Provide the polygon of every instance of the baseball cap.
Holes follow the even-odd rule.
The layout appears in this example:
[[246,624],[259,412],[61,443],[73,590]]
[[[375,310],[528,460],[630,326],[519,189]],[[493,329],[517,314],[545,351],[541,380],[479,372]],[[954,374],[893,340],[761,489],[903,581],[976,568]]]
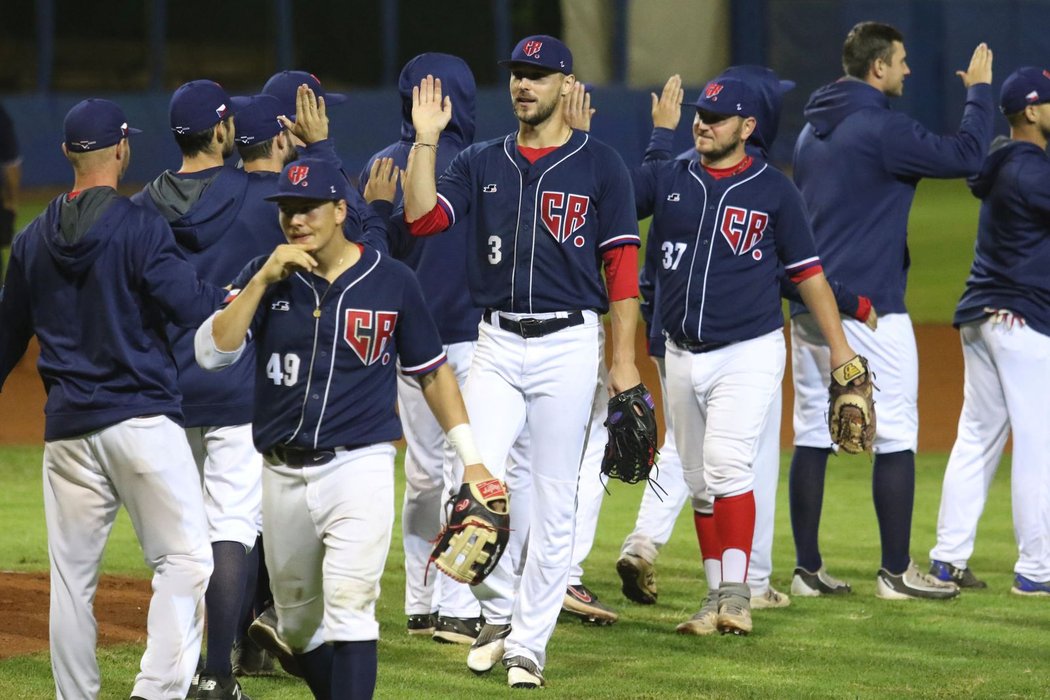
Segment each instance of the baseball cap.
[[740,116],[744,117],[757,116],[761,109],[758,96],[754,90],[745,82],[739,79],[730,77],[719,77],[708,82],[695,104],[697,110],[723,116]]
[[235,140],[239,145],[248,146],[264,142],[272,138],[282,131],[283,127],[277,119],[278,115],[283,114],[280,102],[275,96],[263,94],[246,97],[233,97],[234,101],[237,105],[235,116]]
[[327,106],[334,106],[347,101],[347,95],[342,93],[328,92],[323,88],[318,78],[309,72],[294,70],[285,70],[272,75],[264,86],[262,92],[277,97],[281,104],[282,114],[289,117],[293,117],[296,109],[296,98],[297,90],[300,85],[305,84],[314,92],[317,97],[323,97]]
[[1050,102],[1050,71],[1036,67],[1027,66],[1020,68],[1009,75],[1002,85],[1000,96],[1000,107],[1002,112],[1007,115],[1021,112],[1026,106],[1043,103]]
[[314,158],[304,158],[293,162],[284,167],[278,179],[278,188],[275,193],[264,198],[270,201],[278,201],[288,199],[326,200],[333,201],[346,198],[346,179],[338,167],[326,160]]
[[234,103],[220,84],[210,80],[194,80],[179,87],[172,96],[169,107],[170,124],[172,131],[179,134],[194,133],[210,128],[234,113]]
[[90,98],[77,103],[67,114],[64,120],[64,143],[70,152],[85,152],[99,150],[116,144],[125,137],[142,132],[138,129],[129,127],[123,110],[114,102],[98,98]]
[[516,45],[509,59],[498,61],[499,65],[510,66],[517,64],[529,65],[560,73],[571,74],[573,67],[573,55],[566,45],[557,38],[547,35],[533,35],[523,39]]

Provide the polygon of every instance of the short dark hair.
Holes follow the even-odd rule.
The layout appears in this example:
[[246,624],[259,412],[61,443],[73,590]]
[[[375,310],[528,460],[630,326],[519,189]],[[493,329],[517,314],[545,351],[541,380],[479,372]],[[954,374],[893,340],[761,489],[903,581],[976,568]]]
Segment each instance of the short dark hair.
[[888,63],[892,59],[894,41],[903,43],[903,34],[892,25],[868,21],[856,24],[850,31],[843,45],[842,64],[846,75],[861,79],[866,78],[875,60],[880,59]]
[[[182,154],[185,157],[192,157],[208,150],[212,142],[216,128],[227,121],[223,120],[212,126],[200,131],[190,133],[182,134],[175,132],[174,136]],[[232,116],[226,118],[232,120]]]
[[242,145],[238,144],[237,149],[242,161],[246,163],[271,157],[273,150],[274,137],[261,142],[247,145]]

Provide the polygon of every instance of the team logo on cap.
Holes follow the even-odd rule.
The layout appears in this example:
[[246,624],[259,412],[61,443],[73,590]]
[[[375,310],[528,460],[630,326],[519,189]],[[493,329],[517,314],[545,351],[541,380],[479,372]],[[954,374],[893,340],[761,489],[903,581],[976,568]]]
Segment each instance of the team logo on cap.
[[538,55],[542,47],[542,41],[529,40],[523,47],[523,51],[525,55],[534,58],[538,58]]
[[128,129],[128,125],[125,121],[124,123],[122,123],[120,127],[122,135],[123,136],[127,136],[129,132]]
[[1038,91],[1034,90],[1025,95],[1025,100],[1030,103],[1034,103],[1038,101],[1039,97]]
[[220,120],[225,119],[226,115],[227,115],[228,109],[225,104],[222,104],[214,110]]
[[716,99],[723,89],[723,84],[719,83],[711,83],[706,86],[704,96],[710,99]]
[[309,170],[309,166],[295,165],[288,168],[288,180],[294,185],[299,185],[303,182],[303,186],[306,186],[305,180],[308,175]]

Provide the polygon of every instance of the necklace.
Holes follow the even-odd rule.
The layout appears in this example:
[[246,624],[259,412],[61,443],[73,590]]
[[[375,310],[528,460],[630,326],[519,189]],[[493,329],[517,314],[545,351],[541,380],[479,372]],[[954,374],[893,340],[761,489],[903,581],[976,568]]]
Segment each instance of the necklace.
[[[316,319],[320,318],[322,314],[321,306],[328,293],[334,285],[333,282],[329,282],[329,286],[320,297],[317,301],[313,313],[313,317]],[[339,270],[343,263],[349,248],[344,246],[344,252],[335,264],[330,269],[335,270]]]

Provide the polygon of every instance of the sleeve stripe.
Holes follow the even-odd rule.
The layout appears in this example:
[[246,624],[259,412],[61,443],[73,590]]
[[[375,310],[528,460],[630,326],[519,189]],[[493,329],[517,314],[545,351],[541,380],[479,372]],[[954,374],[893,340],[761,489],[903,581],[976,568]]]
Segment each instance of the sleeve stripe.
[[435,369],[446,362],[447,358],[446,354],[443,350],[438,356],[422,364],[410,367],[402,366],[401,370],[403,374],[408,375],[424,374]]
[[454,209],[448,199],[443,196],[439,193],[437,193],[438,203],[446,212],[453,226],[456,221],[456,217]]
[[641,245],[641,240],[639,236],[634,234],[628,234],[626,235],[616,236],[599,243],[599,249],[602,249],[619,245],[626,245],[633,244],[639,246]]
[[791,270],[800,269],[811,266],[815,264],[820,264],[820,259],[818,255],[792,264],[785,265],[785,270]]

